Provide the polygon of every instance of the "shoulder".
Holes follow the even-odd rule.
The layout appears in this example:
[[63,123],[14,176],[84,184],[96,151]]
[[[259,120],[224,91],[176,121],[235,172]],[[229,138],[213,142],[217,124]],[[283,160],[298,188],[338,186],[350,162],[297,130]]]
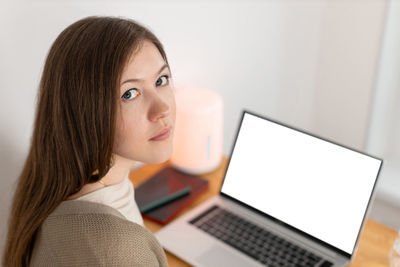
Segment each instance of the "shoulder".
[[87,266],[123,266],[127,265],[142,266],[167,266],[165,254],[161,246],[152,233],[142,226],[115,215],[103,213],[70,213],[68,214],[55,214],[47,218],[43,223],[39,231],[38,249],[45,251],[53,258],[57,261],[59,266],[78,266],[83,264]]
[[74,238],[79,239],[89,238],[94,240],[107,238],[111,241],[121,242],[128,239],[130,243],[135,242],[142,242],[148,239],[150,242],[154,237],[151,232],[142,226],[126,219],[110,214],[90,213],[88,214],[69,214],[50,216],[43,222],[42,227],[44,231],[50,234],[54,238],[66,238],[70,239]]

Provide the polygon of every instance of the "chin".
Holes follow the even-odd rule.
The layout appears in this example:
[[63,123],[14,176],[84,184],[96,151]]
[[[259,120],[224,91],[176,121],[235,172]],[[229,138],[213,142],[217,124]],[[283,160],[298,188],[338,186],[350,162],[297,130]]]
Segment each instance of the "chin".
[[155,155],[150,159],[153,163],[154,164],[158,164],[163,163],[167,161],[171,158],[172,154],[172,147],[169,149],[165,149],[167,150],[155,152]]
[[[141,152],[134,151],[134,149],[131,151],[124,151],[127,152],[123,155],[127,158],[132,160],[141,162],[147,164],[160,164],[165,162],[169,160],[172,155],[173,147],[172,142],[168,143],[170,144],[162,144],[162,146],[154,146],[148,147],[144,149],[141,149]],[[150,152],[151,153],[146,153],[146,152]]]
[[160,164],[165,162],[169,160],[169,158],[165,159],[162,159],[152,160],[149,162],[146,163],[150,164]]
[[169,160],[172,154],[173,153],[161,153],[157,155],[156,155],[153,157],[149,158],[147,163],[152,164],[160,164],[165,162]]
[[170,144],[166,144],[166,146],[157,148],[153,148],[152,153],[146,157],[146,163],[151,164],[158,164],[163,163],[169,160],[172,155],[173,147],[172,142],[168,143]]

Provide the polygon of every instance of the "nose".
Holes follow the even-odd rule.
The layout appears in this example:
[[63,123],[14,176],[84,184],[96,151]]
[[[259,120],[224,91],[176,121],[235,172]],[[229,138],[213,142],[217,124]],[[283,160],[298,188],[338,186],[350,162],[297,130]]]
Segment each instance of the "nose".
[[152,98],[148,115],[149,116],[149,120],[153,122],[156,122],[161,119],[167,117],[170,111],[170,107],[166,101],[162,99],[159,95],[155,93]]

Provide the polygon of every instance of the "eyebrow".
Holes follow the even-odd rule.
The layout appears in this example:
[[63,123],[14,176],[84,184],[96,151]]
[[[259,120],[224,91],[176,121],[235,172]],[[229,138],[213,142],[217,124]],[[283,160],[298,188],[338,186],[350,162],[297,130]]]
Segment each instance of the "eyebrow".
[[[128,79],[121,83],[121,86],[126,83],[129,82],[138,82],[143,80],[141,79]],[[168,64],[165,63],[155,75],[159,75],[167,66],[168,68]]]

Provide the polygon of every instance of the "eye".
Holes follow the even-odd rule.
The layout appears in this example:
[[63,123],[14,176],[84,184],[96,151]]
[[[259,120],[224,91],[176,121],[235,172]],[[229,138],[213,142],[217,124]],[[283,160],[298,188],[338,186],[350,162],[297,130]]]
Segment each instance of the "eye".
[[[169,76],[168,75],[164,75],[160,77],[159,78],[156,83],[156,86],[159,86],[164,85],[168,82],[169,78]],[[165,83],[162,82],[165,81]],[[165,79],[162,79],[163,78]]]
[[130,89],[123,94],[122,98],[126,100],[130,100],[135,98],[136,96],[140,95],[140,94],[136,88],[131,88],[133,89]]

